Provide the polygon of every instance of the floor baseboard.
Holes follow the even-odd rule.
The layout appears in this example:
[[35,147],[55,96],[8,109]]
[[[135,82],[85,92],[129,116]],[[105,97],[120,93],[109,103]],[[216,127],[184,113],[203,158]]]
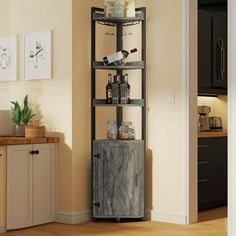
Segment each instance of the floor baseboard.
[[76,224],[88,221],[92,220],[91,219],[91,215],[90,211],[84,211],[86,212],[70,213],[60,212],[56,213],[55,220],[55,222],[59,223],[72,224]]

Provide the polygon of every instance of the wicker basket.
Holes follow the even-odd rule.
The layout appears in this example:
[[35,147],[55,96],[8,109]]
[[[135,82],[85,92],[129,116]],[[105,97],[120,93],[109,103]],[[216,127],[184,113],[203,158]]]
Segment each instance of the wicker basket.
[[26,126],[25,129],[25,137],[35,138],[40,137],[45,137],[45,126]]

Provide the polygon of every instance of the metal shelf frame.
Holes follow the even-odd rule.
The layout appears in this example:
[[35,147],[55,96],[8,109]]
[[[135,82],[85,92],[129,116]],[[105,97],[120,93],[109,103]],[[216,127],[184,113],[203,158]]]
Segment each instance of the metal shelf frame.
[[[120,127],[123,121],[123,107],[131,107],[135,106],[140,107],[141,111],[142,121],[142,135],[141,140],[144,140],[145,156],[147,149],[147,134],[146,136],[147,128],[147,120],[146,116],[147,112],[146,89],[146,7],[136,8],[136,17],[104,17],[104,9],[95,7],[92,7],[91,10],[91,155],[93,159],[93,143],[96,138],[96,107],[115,107],[116,111],[116,116],[117,126]],[[101,62],[96,60],[96,32],[97,24],[101,24],[116,28],[116,51],[120,51],[123,50],[123,44],[122,40],[123,30],[124,27],[136,24],[141,24],[141,60],[137,62],[127,62],[125,65],[119,66],[110,65],[106,66]],[[142,86],[141,93],[141,99],[131,99],[131,104],[106,104],[106,99],[96,99],[96,69],[105,70],[115,70],[117,74],[123,75],[123,71],[128,70],[132,70],[136,69],[141,70],[141,82]],[[146,212],[146,207],[144,207],[144,214],[143,221],[145,218]]]

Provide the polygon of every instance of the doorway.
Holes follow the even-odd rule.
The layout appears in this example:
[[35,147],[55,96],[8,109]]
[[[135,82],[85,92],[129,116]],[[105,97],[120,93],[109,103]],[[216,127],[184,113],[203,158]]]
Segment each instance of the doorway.
[[[227,116],[227,14],[227,0],[198,0],[198,100],[198,115],[204,119],[199,120],[198,145],[198,211],[202,213],[199,216],[199,221],[225,217],[227,216],[227,146],[227,131],[228,127]],[[206,217],[201,217],[205,215]]]

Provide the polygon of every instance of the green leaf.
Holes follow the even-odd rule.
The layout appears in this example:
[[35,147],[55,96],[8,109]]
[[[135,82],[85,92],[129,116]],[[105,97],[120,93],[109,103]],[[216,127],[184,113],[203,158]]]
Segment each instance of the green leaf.
[[21,109],[19,103],[16,101],[9,101],[15,106],[11,107],[12,115],[12,120],[15,124],[20,125],[22,122],[24,125],[28,125],[28,124],[32,118],[36,114],[32,114],[32,108],[31,110],[28,106],[28,96],[27,94],[24,98],[24,106],[22,110]]

